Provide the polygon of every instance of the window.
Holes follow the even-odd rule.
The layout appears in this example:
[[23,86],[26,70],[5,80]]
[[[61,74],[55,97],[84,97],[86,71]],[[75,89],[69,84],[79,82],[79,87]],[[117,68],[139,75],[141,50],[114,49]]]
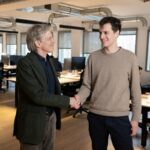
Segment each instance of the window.
[[15,33],[7,33],[6,36],[6,48],[7,54],[12,55],[16,55],[16,48],[17,38],[17,34]]
[[58,46],[59,60],[61,63],[64,63],[64,59],[67,58],[71,58],[71,32],[69,31],[59,31],[58,34],[58,39],[59,43],[58,41]]
[[125,29],[127,30],[122,30],[118,38],[118,42],[117,40],[118,44],[118,46],[122,46],[121,47],[126,49],[134,53],[135,53],[136,49],[136,44],[137,30],[135,29]]
[[100,49],[102,47],[99,39],[99,32],[91,32],[85,31],[84,34],[84,46],[83,50],[84,48],[83,52],[85,57],[88,58],[88,57],[90,53],[95,51],[96,50]]
[[26,38],[26,33],[21,33],[21,52],[20,50],[21,55],[26,55],[29,51],[27,47]]
[[150,71],[150,28],[148,31],[148,40],[147,44],[148,42],[147,51],[147,58],[146,67],[146,71]]

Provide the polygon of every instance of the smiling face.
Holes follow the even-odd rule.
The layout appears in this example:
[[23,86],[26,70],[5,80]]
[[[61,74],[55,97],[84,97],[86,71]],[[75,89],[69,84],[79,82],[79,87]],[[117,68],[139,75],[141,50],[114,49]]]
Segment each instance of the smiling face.
[[104,24],[102,27],[101,25],[99,30],[100,34],[99,37],[102,43],[103,47],[108,48],[112,47],[117,44],[117,39],[119,35],[119,31],[114,32],[112,29],[112,27],[110,23],[108,23]]

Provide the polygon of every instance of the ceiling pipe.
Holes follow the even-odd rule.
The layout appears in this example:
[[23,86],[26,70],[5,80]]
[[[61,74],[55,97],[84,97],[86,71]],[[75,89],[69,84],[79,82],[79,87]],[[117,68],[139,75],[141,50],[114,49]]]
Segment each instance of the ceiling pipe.
[[103,7],[99,8],[89,9],[81,10],[81,14],[84,15],[95,13],[99,13],[99,15],[103,15],[100,13],[103,13],[107,16],[112,16],[112,12],[109,8]]
[[50,24],[53,30],[53,31],[57,31],[57,25],[53,22],[56,15],[54,14],[56,13],[51,13],[48,18],[48,24]]
[[128,18],[120,18],[121,21],[131,21],[135,20],[136,21],[141,21],[143,27],[147,27],[148,25],[147,19],[143,17],[132,17]]
[[[85,9],[81,10],[81,8],[79,9],[70,7],[70,4],[69,6],[65,5],[67,6],[63,6],[59,4],[52,4],[50,5],[45,5],[45,8],[51,10],[56,13],[58,13],[62,15],[64,18],[64,15],[72,16],[76,16],[89,15],[89,14],[92,15],[92,13],[99,13],[98,15],[104,16],[104,15],[105,14],[107,16],[112,16],[112,13],[110,9],[105,7],[90,9]],[[101,14],[103,13],[104,13],[104,14]],[[59,17],[61,17],[60,15]]]
[[[16,26],[16,23],[14,18],[13,17],[9,18],[2,18],[1,16],[0,21],[1,23],[0,24],[0,28],[6,29],[13,28]],[[3,26],[2,24],[3,22],[4,24]]]

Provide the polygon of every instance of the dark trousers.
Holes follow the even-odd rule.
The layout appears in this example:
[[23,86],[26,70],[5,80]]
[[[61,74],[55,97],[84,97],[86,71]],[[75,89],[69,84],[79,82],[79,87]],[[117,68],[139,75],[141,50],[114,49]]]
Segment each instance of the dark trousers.
[[54,112],[50,115],[46,115],[46,123],[44,136],[43,140],[40,144],[36,145],[28,144],[24,143],[20,143],[20,150],[54,150],[54,143],[56,132],[56,114]]
[[107,150],[108,140],[108,136],[110,135],[113,145],[115,148],[115,150],[133,150],[133,147],[132,138],[130,134],[131,132],[131,127],[130,122],[128,116],[118,117],[113,117],[103,116],[91,113],[88,114],[89,129],[89,133],[91,138],[92,144],[92,149],[95,150]]

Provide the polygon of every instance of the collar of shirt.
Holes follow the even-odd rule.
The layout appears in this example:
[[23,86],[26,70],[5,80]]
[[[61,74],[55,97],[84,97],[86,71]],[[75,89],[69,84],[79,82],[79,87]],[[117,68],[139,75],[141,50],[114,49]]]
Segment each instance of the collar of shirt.
[[35,54],[41,62],[46,62],[51,58],[53,58],[47,54],[46,59],[45,61],[45,58],[39,55],[38,53],[34,52]]

